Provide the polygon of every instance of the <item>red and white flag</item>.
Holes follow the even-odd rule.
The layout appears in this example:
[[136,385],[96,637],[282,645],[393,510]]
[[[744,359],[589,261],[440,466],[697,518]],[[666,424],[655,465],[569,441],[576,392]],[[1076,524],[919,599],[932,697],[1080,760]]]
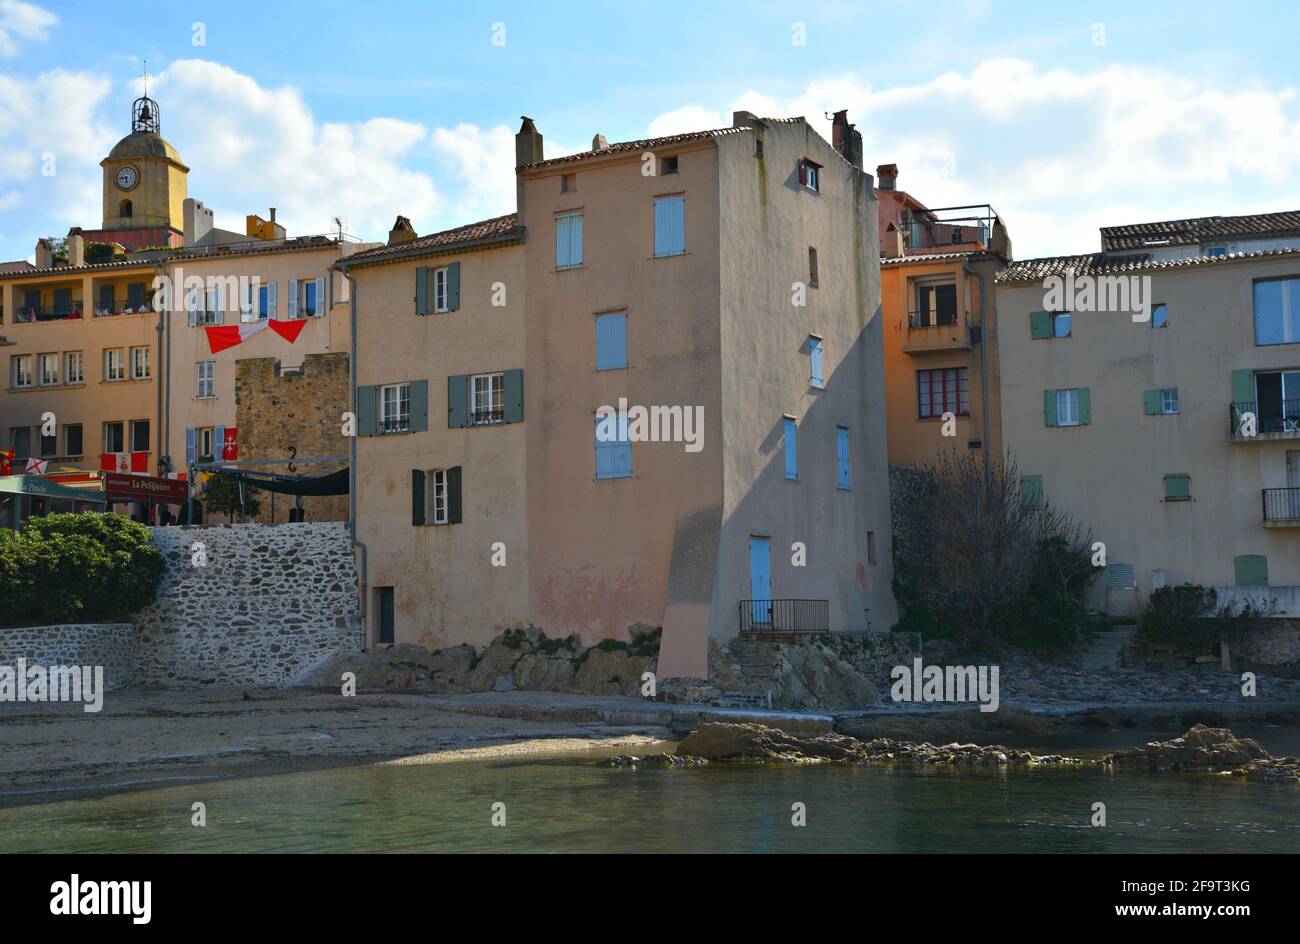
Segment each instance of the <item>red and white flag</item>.
[[211,353],[215,354],[221,351],[237,345],[260,333],[268,327],[290,343],[294,343],[306,324],[305,320],[282,321],[278,320],[261,320],[256,322],[242,323],[237,325],[205,326]]
[[42,475],[46,473],[47,461],[33,457],[29,457],[25,469],[25,474],[33,474]]
[[149,453],[145,451],[136,451],[134,452],[112,452],[100,454],[101,470],[126,474],[148,475],[148,459]]

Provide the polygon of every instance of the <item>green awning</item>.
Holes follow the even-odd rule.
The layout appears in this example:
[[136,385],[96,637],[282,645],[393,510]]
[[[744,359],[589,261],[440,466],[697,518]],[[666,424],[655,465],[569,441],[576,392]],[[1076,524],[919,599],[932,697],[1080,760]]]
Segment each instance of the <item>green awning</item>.
[[85,502],[101,505],[107,504],[102,491],[67,487],[35,475],[12,475],[0,477],[0,493],[16,494],[29,497],[40,497]]

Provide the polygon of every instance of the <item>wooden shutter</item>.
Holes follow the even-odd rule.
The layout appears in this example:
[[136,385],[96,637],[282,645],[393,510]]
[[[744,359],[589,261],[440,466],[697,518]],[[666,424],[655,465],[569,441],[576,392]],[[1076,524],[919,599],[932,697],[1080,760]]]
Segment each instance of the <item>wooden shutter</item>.
[[1030,313],[1031,333],[1031,339],[1050,339],[1053,335],[1051,313],[1047,311],[1035,311]]
[[356,424],[356,436],[373,436],[377,434],[377,387],[373,385],[357,386],[356,407],[357,411]]
[[466,375],[449,375],[448,380],[447,400],[448,404],[448,428],[459,428],[468,426],[469,422],[467,379]]
[[418,266],[415,271],[416,280],[415,311],[416,315],[426,315],[429,311],[429,270],[427,266]]
[[428,385],[427,380],[413,380],[409,384],[410,397],[409,402],[410,415],[409,426],[410,431],[426,431],[428,427]]
[[1232,370],[1231,376],[1232,392],[1233,401],[1239,411],[1248,411],[1257,412],[1254,405],[1255,395],[1254,371],[1250,369]]
[[446,470],[447,499],[448,524],[457,524],[462,522],[462,467],[456,466]]
[[128,285],[128,307],[134,309],[142,307],[144,302],[144,283],[132,283]]
[[1031,507],[1043,507],[1043,484],[1041,475],[1027,475],[1021,477],[1020,486],[1021,497],[1024,504]]
[[460,295],[460,262],[452,262],[447,268],[446,306],[448,311],[455,311],[459,309]]
[[412,525],[418,525],[426,524],[425,511],[425,471],[416,469],[411,472],[412,484],[411,488],[412,510]]
[[187,469],[194,464],[196,457],[196,447],[197,431],[195,427],[186,427],[186,463]]
[[1058,425],[1056,390],[1044,390],[1044,417],[1045,425],[1049,427],[1054,427]]
[[1268,568],[1266,556],[1262,555],[1249,554],[1236,556],[1234,560],[1235,582],[1237,586],[1268,586]]
[[1190,476],[1185,473],[1177,473],[1164,475],[1165,499],[1173,501],[1190,500]]
[[288,282],[287,315],[288,319],[296,319],[298,310],[298,280],[291,278]]
[[326,294],[327,290],[326,281],[325,277],[319,277],[315,280],[316,288],[316,302],[314,314],[317,317],[323,317],[327,312],[327,298]]
[[808,182],[808,165],[806,160],[800,160],[798,164],[798,170],[799,182],[801,186],[806,186]]
[[1078,421],[1079,425],[1089,425],[1091,420],[1090,395],[1090,388],[1084,388],[1079,388],[1077,392],[1078,404]]
[[225,426],[215,426],[213,433],[213,442],[211,459],[215,462],[219,463],[224,461],[224,438]]
[[655,237],[654,255],[659,256],[681,255],[684,251],[684,198],[680,196],[657,198],[654,203]]
[[791,480],[797,479],[797,425],[795,421],[790,419],[784,419],[784,466],[785,478]]
[[1143,394],[1144,402],[1144,412],[1149,415],[1156,415],[1162,413],[1162,391],[1159,389],[1146,389]]
[[506,423],[515,423],[522,422],[524,418],[524,404],[523,369],[512,369],[504,371],[503,378],[503,390],[504,418]]
[[267,296],[268,300],[267,311],[267,319],[277,319],[277,282],[272,280],[267,283]]

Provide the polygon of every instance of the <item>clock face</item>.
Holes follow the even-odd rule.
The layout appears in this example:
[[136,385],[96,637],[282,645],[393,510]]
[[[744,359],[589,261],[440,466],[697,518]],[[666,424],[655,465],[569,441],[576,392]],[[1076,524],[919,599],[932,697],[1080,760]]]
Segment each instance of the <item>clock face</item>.
[[130,190],[137,184],[138,176],[136,169],[130,166],[125,166],[119,170],[116,176],[116,183],[120,190]]

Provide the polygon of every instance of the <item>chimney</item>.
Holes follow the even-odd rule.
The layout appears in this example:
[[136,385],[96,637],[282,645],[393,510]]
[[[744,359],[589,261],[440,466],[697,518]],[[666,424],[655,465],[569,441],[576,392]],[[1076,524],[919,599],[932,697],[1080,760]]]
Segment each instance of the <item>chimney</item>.
[[733,111],[733,128],[752,127],[760,120],[753,113],[745,110]]
[[522,125],[516,135],[515,146],[515,160],[517,176],[516,200],[518,223],[524,224],[524,180],[518,173],[518,168],[528,164],[543,161],[543,137],[537,129],[533,120],[527,116],[522,116]]
[[603,134],[598,133],[593,137],[591,151],[599,151],[608,149],[609,144],[606,138]]
[[39,238],[36,244],[34,256],[35,262],[35,267],[39,269],[50,268],[53,264],[53,242],[48,238]]
[[415,239],[417,235],[408,218],[398,215],[389,233],[387,245],[394,246]]
[[878,180],[878,189],[885,191],[892,191],[896,189],[896,182],[898,174],[898,168],[896,164],[882,164],[877,167],[876,172]]
[[886,258],[898,258],[904,255],[904,241],[902,231],[892,222],[888,224],[882,249]]
[[275,223],[276,221],[276,215],[277,211],[275,207],[270,207],[269,210],[270,218],[269,216],[270,222]]
[[832,131],[832,143],[834,147],[847,161],[860,170],[863,170],[862,157],[862,141],[861,134],[856,130],[855,125],[847,121],[847,110],[841,110],[834,113]]
[[78,230],[70,233],[67,239],[68,255],[68,265],[79,267],[85,265],[84,238]]

